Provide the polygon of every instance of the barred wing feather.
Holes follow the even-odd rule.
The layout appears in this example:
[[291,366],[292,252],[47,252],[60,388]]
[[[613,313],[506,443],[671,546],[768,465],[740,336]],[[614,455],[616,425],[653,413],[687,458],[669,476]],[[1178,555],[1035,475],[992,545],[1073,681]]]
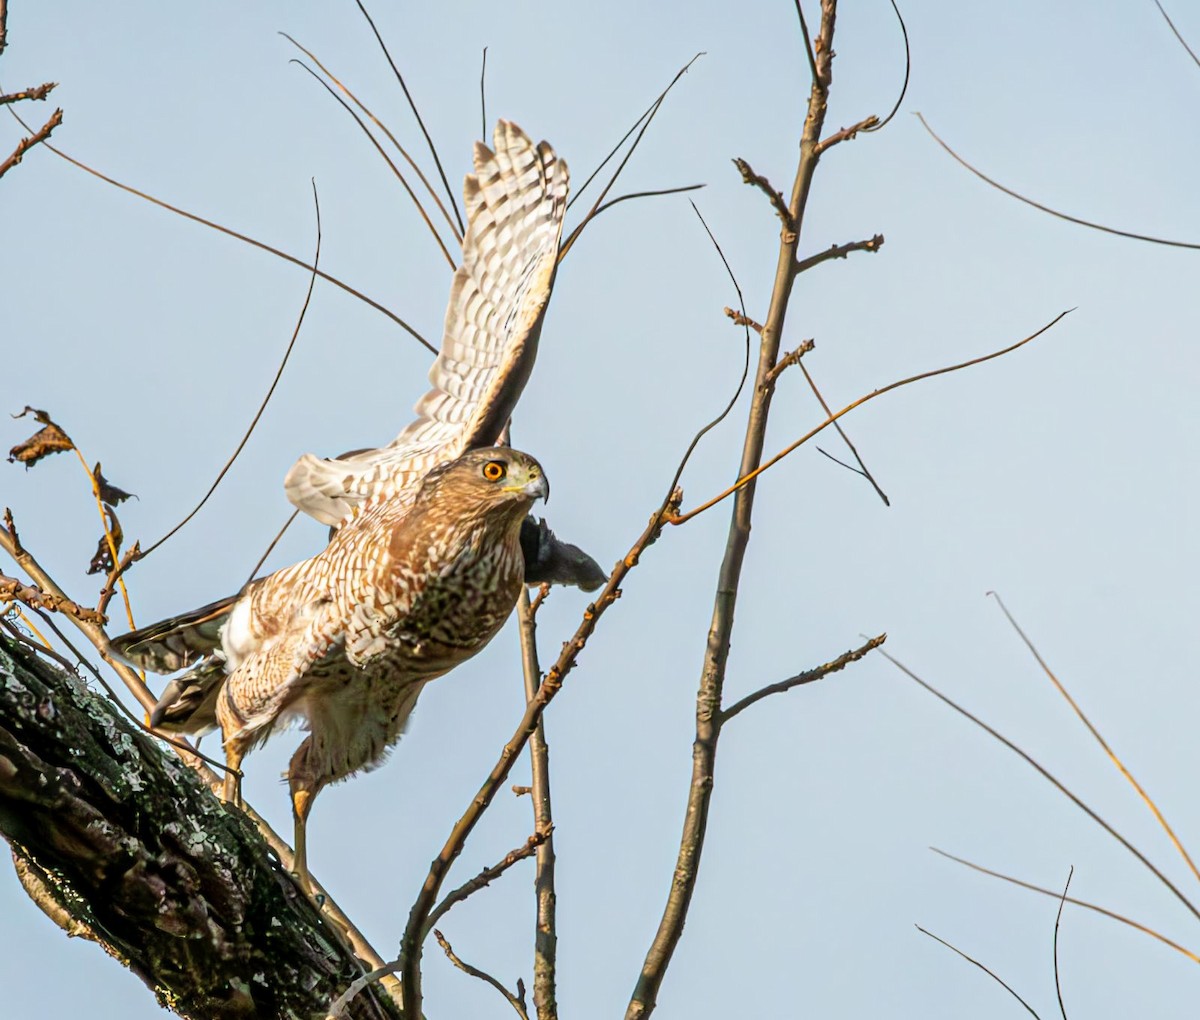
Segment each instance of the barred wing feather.
[[413,493],[428,471],[474,447],[494,444],[512,412],[532,369],[542,322],[553,285],[569,181],[567,166],[545,141],[535,145],[517,125],[501,120],[494,133],[495,152],[476,142],[474,155],[475,173],[466,177],[464,190],[468,219],[462,262],[454,275],[441,349],[428,375],[433,387],[416,403],[416,418],[388,446],[327,461],[308,453],[293,466],[285,480],[286,497],[297,507],[325,524],[338,524],[358,505],[370,499]]

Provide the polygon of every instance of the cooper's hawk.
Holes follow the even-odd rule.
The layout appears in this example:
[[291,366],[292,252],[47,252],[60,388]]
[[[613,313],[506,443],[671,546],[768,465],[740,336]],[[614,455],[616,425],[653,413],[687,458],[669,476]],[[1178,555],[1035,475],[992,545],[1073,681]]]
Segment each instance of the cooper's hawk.
[[324,786],[380,763],[401,732],[423,686],[482,650],[512,612],[524,578],[519,529],[535,499],[548,497],[548,484],[539,463],[528,455],[506,447],[470,451],[431,470],[412,494],[371,502],[340,528],[322,553],[248,585],[239,596],[118,638],[112,648],[125,659],[152,670],[173,671],[205,658],[199,667],[175,682],[176,697],[159,701],[150,722],[161,729],[195,733],[220,725],[227,761],[225,800],[239,801],[237,771],[246,752],[265,741],[277,727],[299,719],[311,731],[292,758],[287,774],[294,807],[296,872],[307,888],[305,824],[315,796]]
[[[585,553],[557,541],[545,526],[526,523],[525,513],[546,484],[535,460],[495,444],[529,376],[555,272],[568,184],[568,169],[545,141],[535,146],[517,126],[501,120],[495,132],[495,153],[477,142],[474,171],[464,185],[468,217],[462,263],[455,273],[441,350],[430,372],[432,388],[416,405],[417,418],[390,445],[331,461],[306,455],[291,469],[285,482],[289,500],[336,529],[324,553],[248,585],[239,595],[119,638],[112,643],[117,655],[154,672],[171,672],[200,663],[168,685],[151,716],[152,726],[192,734],[221,725],[232,768],[284,718],[300,716],[312,730],[288,769],[296,818],[297,869],[305,874],[304,825],[314,795],[323,785],[376,763],[397,739],[423,685],[484,647],[512,609],[523,578],[533,580],[523,558],[536,560],[557,579],[592,587],[604,576]],[[226,796],[236,797],[236,783],[227,781]]]

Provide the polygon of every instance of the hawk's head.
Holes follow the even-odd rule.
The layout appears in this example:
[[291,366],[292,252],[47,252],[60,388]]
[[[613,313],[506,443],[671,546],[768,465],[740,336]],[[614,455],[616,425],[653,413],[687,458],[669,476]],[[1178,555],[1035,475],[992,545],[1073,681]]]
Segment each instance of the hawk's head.
[[541,465],[530,455],[507,447],[488,447],[469,451],[458,458],[431,471],[422,483],[417,502],[435,501],[438,505],[456,506],[490,514],[500,512],[521,521],[537,499],[549,499],[549,486]]

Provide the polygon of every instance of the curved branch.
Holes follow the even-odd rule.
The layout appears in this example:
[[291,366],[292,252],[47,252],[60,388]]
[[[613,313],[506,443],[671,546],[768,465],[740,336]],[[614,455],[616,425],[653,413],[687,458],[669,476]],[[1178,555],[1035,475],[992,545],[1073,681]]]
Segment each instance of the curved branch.
[[931,127],[922,115],[918,111],[915,115],[932,138],[957,162],[975,176],[997,190],[1025,204],[1059,219],[1109,234],[1150,243],[1193,250],[1200,250],[1200,243],[1189,242],[1167,239],[1118,229],[1067,214],[1033,200],[1005,186],[982,172],[968,162],[947,144]]

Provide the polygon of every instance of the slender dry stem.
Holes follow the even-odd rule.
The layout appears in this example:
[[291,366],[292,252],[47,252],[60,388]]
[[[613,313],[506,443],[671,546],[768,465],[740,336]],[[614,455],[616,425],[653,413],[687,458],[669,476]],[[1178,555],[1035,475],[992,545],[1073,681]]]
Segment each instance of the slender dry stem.
[[[532,780],[530,790],[536,830],[547,834],[536,850],[535,899],[536,906],[533,978],[533,1000],[538,1020],[556,1020],[558,1013],[556,993],[557,938],[555,869],[556,861],[552,835],[553,819],[551,796],[549,750],[545,735],[545,719],[540,718],[529,741]],[[536,621],[527,589],[523,586],[517,607],[526,702],[533,701],[542,682],[536,638]]]
[[1113,235],[1143,241],[1150,243],[1193,250],[1200,250],[1200,243],[1189,242],[1167,239],[1118,229],[1070,215],[1033,200],[1007,187],[985,174],[963,158],[953,149],[935,132],[919,111],[915,115],[925,129],[941,148],[957,162],[975,176],[990,186],[1015,199],[1038,210],[1065,221]]
[[[1065,901],[1116,921],[1153,938],[1196,963],[1200,965],[1200,952],[1190,950],[1148,926],[1112,910],[1090,902],[1067,896]],[[977,872],[999,879],[1024,889],[1058,899],[1061,895],[1060,891],[1049,889],[985,867],[932,846],[933,852]]]
[[918,931],[944,946],[983,971],[1006,990],[1014,998],[1034,1017],[1040,1019],[1039,1015],[1011,986],[985,965],[952,944],[929,931],[919,925],[915,925]]
[[1130,784],[1164,831],[1196,879],[1200,882],[1200,872],[1190,855],[1156,803],[1136,779],[1090,720],[1043,658],[1037,648],[1009,611],[997,592],[987,593],[994,598],[1009,622],[1035,659],[1042,670],[1103,750],[1113,765]]

